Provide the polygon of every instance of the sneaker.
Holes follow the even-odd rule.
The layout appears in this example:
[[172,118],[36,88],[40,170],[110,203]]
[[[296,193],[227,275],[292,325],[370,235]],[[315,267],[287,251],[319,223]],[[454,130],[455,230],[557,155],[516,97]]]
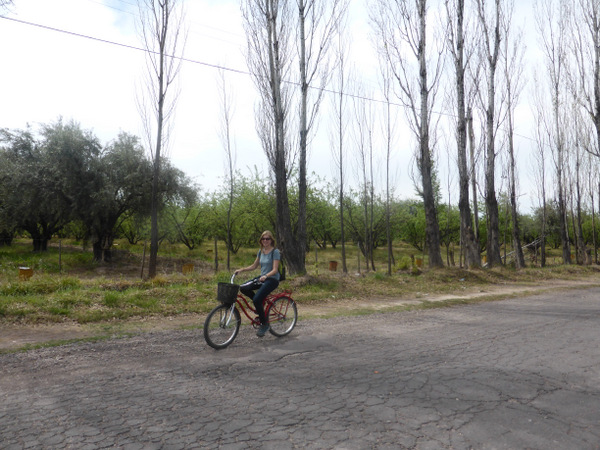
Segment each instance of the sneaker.
[[266,325],[260,325],[260,326],[257,331],[257,333],[256,333],[258,337],[263,337],[267,332],[270,328],[270,325],[268,324],[264,324]]

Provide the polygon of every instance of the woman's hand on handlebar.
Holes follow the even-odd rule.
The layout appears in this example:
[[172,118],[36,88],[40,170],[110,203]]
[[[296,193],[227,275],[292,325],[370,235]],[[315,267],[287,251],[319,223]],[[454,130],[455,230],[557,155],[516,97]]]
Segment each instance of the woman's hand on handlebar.
[[239,269],[235,271],[234,271],[231,277],[230,282],[230,283],[234,283],[234,280],[237,275],[243,270]]

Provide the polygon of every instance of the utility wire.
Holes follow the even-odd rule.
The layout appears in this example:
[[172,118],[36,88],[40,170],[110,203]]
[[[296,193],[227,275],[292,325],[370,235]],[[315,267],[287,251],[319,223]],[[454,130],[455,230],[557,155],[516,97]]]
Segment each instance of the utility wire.
[[[157,55],[158,52],[131,45],[74,32],[40,24],[0,15],[0,18],[31,26],[90,40],[143,52],[151,53]],[[167,57],[212,68],[226,71],[249,76],[253,75],[248,71],[205,62],[180,56],[170,55],[166,54]],[[357,99],[379,103],[387,104],[388,102],[384,100],[350,93],[341,93],[346,96]],[[332,89],[322,88],[323,92],[340,95],[340,92]],[[286,80],[281,80],[285,83],[292,85],[298,86],[301,85],[297,82]],[[406,108],[406,106],[399,103],[389,102],[391,105]],[[312,86],[308,86],[313,89],[317,89]],[[444,115],[446,113],[438,113]]]
[[[73,36],[120,47],[152,54],[158,55],[159,53],[155,51],[132,45],[109,40],[74,32],[45,25],[31,22],[15,18],[0,15],[0,18],[18,23]],[[166,55],[167,57],[211,68],[248,76],[253,75],[248,71],[205,62],[180,56],[170,55]],[[323,92],[337,95],[341,94],[351,98],[384,104],[388,104],[402,108],[407,108],[407,106],[400,103],[391,102],[381,99],[349,93],[342,93],[333,89],[326,88],[322,88]],[[455,117],[453,114],[433,111],[435,113],[442,116]],[[516,133],[516,135],[533,142],[537,142],[533,138]],[[285,83],[292,85],[299,86],[298,82],[286,80],[281,80]],[[313,89],[317,89],[312,86],[308,86]]]
[[[130,49],[158,55],[159,53],[155,51],[132,45],[109,40],[87,35],[66,30],[14,18],[0,15],[0,18],[19,23],[44,29],[86,39]],[[166,55],[167,57],[212,68],[236,73],[246,75],[252,75],[247,71],[241,70],[191,59],[180,56]]]
[[[32,22],[0,15],[0,18],[27,25],[90,40],[143,52],[150,53],[157,55],[158,52],[131,45],[70,31]],[[248,71],[205,62],[180,56],[170,55],[165,55],[167,57],[212,68],[249,76],[253,75]],[[341,93],[345,96],[361,100],[387,104],[385,100],[348,93]],[[340,92],[332,89],[323,88],[322,91],[333,94],[340,94]],[[297,82],[286,80],[282,80],[285,83],[298,86],[301,85]],[[398,103],[390,102],[390,105],[406,108],[406,106]],[[308,86],[313,89],[317,89],[311,86]]]

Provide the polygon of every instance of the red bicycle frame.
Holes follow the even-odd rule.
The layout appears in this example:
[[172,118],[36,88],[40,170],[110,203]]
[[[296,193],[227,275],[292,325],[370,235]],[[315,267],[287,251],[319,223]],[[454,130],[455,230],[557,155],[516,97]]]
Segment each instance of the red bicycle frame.
[[[260,326],[260,322],[257,316],[253,317],[248,313],[247,309],[252,313],[256,314],[255,308],[250,304],[249,299],[240,293],[237,294],[236,304],[244,314],[250,321],[253,326],[256,327]],[[269,313],[273,305],[274,301],[281,297],[287,297],[291,295],[291,291],[286,290],[276,294],[270,294],[265,298],[264,303],[265,314],[268,319]],[[287,310],[285,311],[278,311],[279,315],[283,315],[287,314]]]

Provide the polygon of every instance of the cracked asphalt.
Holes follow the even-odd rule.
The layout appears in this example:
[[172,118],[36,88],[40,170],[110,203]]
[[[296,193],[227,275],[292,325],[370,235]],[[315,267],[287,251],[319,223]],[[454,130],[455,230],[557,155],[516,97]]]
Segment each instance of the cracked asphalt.
[[230,348],[218,352],[206,346],[200,330],[154,332],[133,337],[0,355],[0,447],[4,449],[57,448],[187,449],[192,448],[255,449],[378,449],[393,448],[436,449],[599,449],[600,441],[600,288],[565,291],[451,308],[301,321],[289,337],[279,339],[269,335],[260,340],[247,325]]

